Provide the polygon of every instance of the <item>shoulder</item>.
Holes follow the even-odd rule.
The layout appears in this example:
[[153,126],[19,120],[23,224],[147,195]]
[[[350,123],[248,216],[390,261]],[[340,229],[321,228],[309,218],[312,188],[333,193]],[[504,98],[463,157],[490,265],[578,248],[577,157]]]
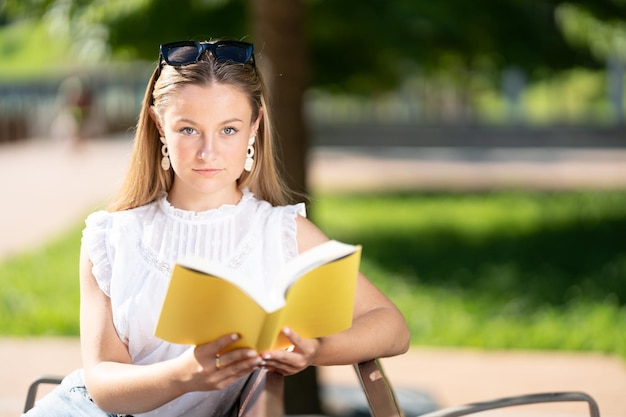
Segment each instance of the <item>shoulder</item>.
[[300,253],[312,248],[330,239],[313,223],[307,218],[306,207],[304,203],[300,203],[278,206],[272,206],[269,202],[257,199],[254,195],[244,192],[244,197],[254,208],[255,214],[266,220],[260,222],[266,224],[279,233],[282,238],[291,237],[288,240],[297,245],[297,252]]
[[297,216],[296,220],[297,232],[296,237],[297,235],[298,251],[301,253],[325,242],[330,239],[310,220],[302,216]]
[[156,206],[156,202],[135,208],[119,211],[111,212],[103,210],[96,211],[88,215],[85,221],[85,228],[82,235],[107,233],[113,230],[121,228],[127,228],[132,225],[140,225],[142,219],[149,215],[149,212],[154,210]]
[[139,217],[143,217],[147,215],[151,212],[158,211],[161,199],[159,199],[143,205],[133,208],[117,211],[99,211],[92,213],[89,217],[93,216],[96,218],[108,218],[109,220],[113,220],[118,221],[118,220],[135,218]]
[[281,216],[293,219],[300,216],[306,217],[306,208],[304,203],[300,203],[285,205],[274,206],[270,203],[268,201],[257,198],[253,193],[244,188],[242,200],[247,211],[251,211],[262,216]]

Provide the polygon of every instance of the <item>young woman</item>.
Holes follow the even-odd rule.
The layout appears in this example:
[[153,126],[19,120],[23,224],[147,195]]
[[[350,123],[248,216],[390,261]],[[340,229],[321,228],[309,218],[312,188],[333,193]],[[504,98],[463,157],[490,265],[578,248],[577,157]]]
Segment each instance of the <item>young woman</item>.
[[153,336],[173,265],[182,257],[197,256],[213,259],[256,280],[268,280],[286,261],[329,239],[305,217],[304,204],[288,204],[288,194],[276,171],[270,111],[263,83],[255,66],[252,44],[232,41],[211,42],[178,42],[160,46],[159,65],[149,81],[136,133],[129,171],[123,186],[108,211],[99,211],[88,216],[83,234],[80,272],[82,369],[66,377],[62,385],[39,402],[28,416],[118,415],[214,416],[227,412],[224,399],[239,391],[246,376],[262,365],[288,376],[313,365],[349,364],[368,359],[400,354],[408,350],[409,334],[403,317],[396,307],[362,275],[358,277],[352,328],[343,332],[319,339],[305,339],[287,327],[283,331],[294,349],[263,352],[240,348],[218,355],[239,336],[226,335],[202,346],[182,346],[168,343]]

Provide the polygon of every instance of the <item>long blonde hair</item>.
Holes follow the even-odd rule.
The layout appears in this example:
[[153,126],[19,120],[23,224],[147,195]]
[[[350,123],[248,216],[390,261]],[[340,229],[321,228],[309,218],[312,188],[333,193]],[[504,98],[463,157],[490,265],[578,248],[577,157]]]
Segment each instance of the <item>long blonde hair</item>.
[[151,106],[158,117],[164,110],[170,103],[171,98],[183,87],[190,84],[205,85],[212,83],[221,83],[233,86],[246,95],[249,99],[252,110],[252,121],[262,117],[255,143],[254,166],[250,172],[244,171],[238,182],[240,188],[248,187],[257,198],[265,200],[274,205],[282,205],[288,203],[291,195],[278,172],[278,162],[275,155],[275,142],[271,113],[267,101],[266,87],[258,70],[253,64],[237,64],[218,61],[207,51],[197,63],[178,67],[166,65],[154,71],[148,83],[138,121],[135,134],[129,169],[118,193],[109,205],[109,211],[118,211],[138,207],[154,201],[164,192],[168,192],[173,184],[173,170],[164,171],[160,165],[162,144],[157,126],[151,115]]

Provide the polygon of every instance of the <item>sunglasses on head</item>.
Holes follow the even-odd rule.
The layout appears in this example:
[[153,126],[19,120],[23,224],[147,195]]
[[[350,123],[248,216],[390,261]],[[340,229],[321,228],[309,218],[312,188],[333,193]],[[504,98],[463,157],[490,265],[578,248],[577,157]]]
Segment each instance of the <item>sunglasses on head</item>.
[[230,62],[240,64],[254,63],[253,48],[253,44],[244,42],[225,40],[211,43],[207,42],[183,41],[168,43],[160,45],[160,50],[159,67],[164,62],[171,66],[182,66],[197,63],[204,52],[208,50],[217,61]]

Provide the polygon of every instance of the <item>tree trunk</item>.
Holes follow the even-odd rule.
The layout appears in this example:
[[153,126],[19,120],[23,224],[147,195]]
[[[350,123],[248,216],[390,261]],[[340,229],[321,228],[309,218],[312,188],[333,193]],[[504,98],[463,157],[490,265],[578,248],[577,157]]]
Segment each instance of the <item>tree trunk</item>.
[[305,7],[302,0],[250,0],[254,35],[255,51],[258,65],[270,90],[270,104],[273,111],[283,171],[288,185],[296,192],[306,193],[306,152],[308,144],[308,134],[303,112],[303,97],[309,81],[309,59],[304,31]]
[[[308,145],[308,132],[304,117],[303,106],[304,93],[308,85],[309,62],[304,31],[305,9],[302,0],[250,0],[254,35],[255,51],[258,65],[270,90],[270,104],[273,111],[275,126],[279,140],[282,165],[287,183],[292,190],[301,193],[306,193],[306,153]],[[311,367],[306,370],[285,380],[285,414],[321,414],[321,406],[316,368]]]

